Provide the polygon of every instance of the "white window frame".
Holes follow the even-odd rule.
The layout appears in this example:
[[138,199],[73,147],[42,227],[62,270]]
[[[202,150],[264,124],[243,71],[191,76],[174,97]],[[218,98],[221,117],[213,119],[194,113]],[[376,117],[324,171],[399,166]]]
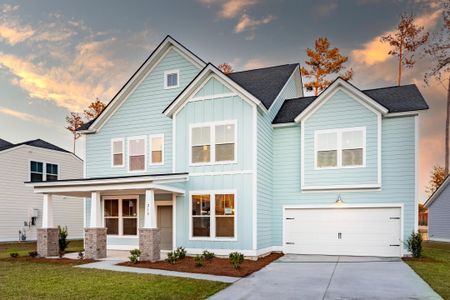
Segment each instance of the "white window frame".
[[[127,157],[126,155],[127,163],[127,169],[129,173],[139,173],[146,172],[147,170],[148,158],[147,140],[147,136],[136,136],[132,137],[128,137],[127,142]],[[130,156],[130,141],[139,140],[139,139],[143,139],[144,141],[144,170],[130,170],[130,164],[129,160]]]
[[[201,123],[196,123],[190,124],[189,129],[189,165],[192,166],[218,165],[226,164],[230,164],[237,163],[237,158],[238,152],[237,154],[238,135],[237,120],[228,120],[226,121],[209,122]],[[216,161],[216,151],[215,128],[215,127],[219,125],[234,125],[234,160],[226,161]],[[198,128],[201,127],[209,127],[210,133],[210,162],[202,162],[196,163],[192,162],[192,128]]]
[[[193,240],[197,241],[201,240],[208,241],[237,241],[237,229],[238,221],[237,223],[238,213],[238,208],[237,203],[238,203],[236,190],[199,190],[197,191],[190,191],[189,196],[189,240]],[[216,237],[216,224],[215,201],[215,194],[234,194],[234,209],[235,207],[234,216],[234,237]],[[210,197],[210,233],[210,237],[193,237],[193,226],[192,203],[192,195],[209,195]]]
[[[149,164],[152,166],[164,165],[165,157],[165,146],[164,142],[165,142],[164,138],[164,134],[152,134],[154,135],[149,135],[149,140],[148,138],[149,144]],[[161,156],[161,162],[156,162],[155,164],[152,160],[152,150],[153,152],[152,146],[153,138],[161,138],[161,143],[162,149],[161,148],[162,153]]]
[[[345,169],[358,168],[362,168],[366,167],[366,127],[354,127],[350,128],[329,129],[321,130],[316,130],[314,133],[314,170]],[[362,147],[363,151],[363,161],[362,165],[346,166],[342,166],[342,151],[344,150],[342,146],[342,133],[351,131],[361,131],[363,135],[363,143]],[[336,133],[337,137],[337,165],[334,167],[319,167],[317,158],[318,148],[318,135],[326,133]]]
[[[27,181],[31,182],[31,175],[32,171],[31,170],[31,162],[42,163],[43,167],[42,176],[42,182],[46,181],[46,163],[41,161],[30,159],[28,162],[28,176],[29,180]],[[59,166],[58,168],[58,173],[59,171]],[[38,172],[34,172],[32,173],[36,173]]]
[[[175,70],[169,70],[164,72],[164,89],[169,89],[178,88],[180,84],[180,71],[177,69],[173,69]],[[168,86],[167,83],[168,75],[170,75],[171,74],[177,74],[177,85],[175,86]]]
[[[129,237],[134,238],[138,237],[139,233],[140,224],[139,201],[139,196],[137,195],[121,195],[119,196],[103,196],[102,199],[101,204],[102,210],[102,227],[105,227],[105,223],[104,206],[105,200],[118,200],[118,222],[119,230],[117,235],[113,234],[106,235],[109,237],[118,237],[125,238]],[[122,213],[122,201],[124,200],[137,200],[137,230],[136,235],[124,235],[123,232],[123,218],[124,220]]]
[[[125,166],[125,143],[124,138],[115,138],[111,139],[111,164],[112,168],[120,168]],[[118,142],[118,141],[122,142],[122,164],[120,165],[114,165],[114,142]]]

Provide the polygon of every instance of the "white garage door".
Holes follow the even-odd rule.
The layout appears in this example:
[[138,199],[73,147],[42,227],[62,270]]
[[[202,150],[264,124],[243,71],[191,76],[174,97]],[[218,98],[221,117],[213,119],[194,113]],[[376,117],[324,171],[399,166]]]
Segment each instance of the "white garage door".
[[401,229],[401,208],[308,208],[306,209],[285,209],[284,224],[284,253],[309,254],[340,255],[371,256],[401,256],[401,243],[400,239]]

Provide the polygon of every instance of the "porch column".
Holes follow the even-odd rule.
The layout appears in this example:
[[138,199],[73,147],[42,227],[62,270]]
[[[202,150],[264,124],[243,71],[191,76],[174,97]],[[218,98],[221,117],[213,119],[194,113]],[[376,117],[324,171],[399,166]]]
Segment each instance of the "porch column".
[[42,228],[37,229],[37,249],[38,255],[42,257],[55,256],[59,255],[59,238],[58,229],[54,228],[53,213],[53,200],[51,194],[44,194],[43,197],[42,220]]
[[139,248],[141,253],[140,260],[145,261],[152,261],[152,262],[160,260],[160,232],[157,227],[156,212],[156,208],[154,196],[154,190],[150,189],[145,191],[145,202],[144,223],[144,227],[139,229]]
[[85,250],[85,258],[90,259],[96,259],[105,258],[107,255],[107,229],[104,227],[102,227],[102,222],[101,201],[101,197],[100,192],[95,191],[91,193],[90,222],[89,227],[85,228],[84,246]]

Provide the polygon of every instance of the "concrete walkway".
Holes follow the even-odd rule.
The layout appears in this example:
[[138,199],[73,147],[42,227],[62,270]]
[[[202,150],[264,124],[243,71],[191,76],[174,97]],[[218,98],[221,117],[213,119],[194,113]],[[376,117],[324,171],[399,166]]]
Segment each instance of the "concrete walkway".
[[286,255],[257,272],[240,280],[231,286],[214,295],[211,299],[337,299],[441,299],[411,268],[398,258],[356,257],[303,255]]
[[235,277],[221,276],[205,274],[193,273],[180,272],[164,270],[132,267],[122,266],[117,265],[125,260],[105,260],[101,261],[77,266],[75,267],[82,268],[86,268],[115,271],[122,272],[126,272],[144,274],[162,275],[165,276],[181,277],[185,278],[205,280],[223,282],[228,283],[232,283],[237,281],[241,278]]

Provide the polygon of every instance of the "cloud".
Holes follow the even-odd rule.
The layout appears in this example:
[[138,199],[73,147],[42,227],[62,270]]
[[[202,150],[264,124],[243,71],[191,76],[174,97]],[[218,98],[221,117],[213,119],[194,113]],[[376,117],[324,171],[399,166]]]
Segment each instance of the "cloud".
[[13,24],[5,22],[0,19],[0,40],[2,40],[13,46],[17,44],[18,43],[22,42],[34,35],[34,30],[29,26],[21,26],[18,24]]
[[21,7],[18,5],[4,4],[0,6],[0,11],[3,13],[9,13],[17,10]]
[[53,124],[53,121],[49,119],[33,115],[23,112],[18,111],[4,107],[0,107],[0,113],[14,117],[23,121],[33,122],[42,124],[49,125]]
[[268,24],[272,22],[275,18],[274,17],[270,15],[261,19],[253,19],[246,14],[244,14],[236,25],[234,29],[236,33],[241,33],[245,31],[251,31],[255,30],[258,26]]
[[266,67],[271,64],[266,59],[260,58],[255,58],[248,60],[244,65],[244,70],[253,69],[259,68]]
[[215,5],[220,5],[220,9],[218,13],[218,16],[225,19],[230,19],[235,17],[247,8],[253,6],[257,4],[257,0],[200,0],[200,2],[208,6]]
[[319,5],[314,8],[314,12],[317,16],[321,17],[325,17],[330,15],[333,11],[337,9],[338,5],[336,2],[332,2],[330,3],[326,3]]

